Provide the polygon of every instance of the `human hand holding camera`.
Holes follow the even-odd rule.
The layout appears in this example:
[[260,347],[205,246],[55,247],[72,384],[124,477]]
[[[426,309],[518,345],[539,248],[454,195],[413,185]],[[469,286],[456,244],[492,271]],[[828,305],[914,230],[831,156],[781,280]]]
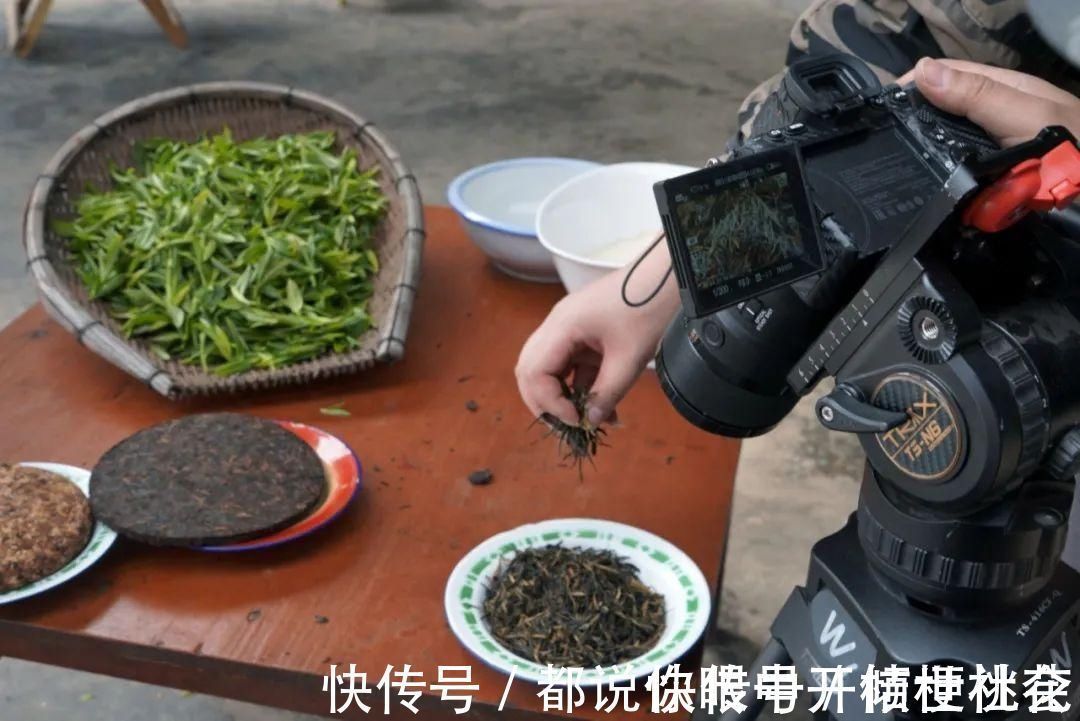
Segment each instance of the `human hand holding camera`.
[[1046,126],[1061,125],[1080,138],[1080,98],[1039,78],[1021,72],[960,60],[922,58],[914,69],[899,79],[901,85],[914,81],[924,97],[940,109],[966,118],[979,125],[1006,148],[1030,139]]
[[[569,424],[579,421],[571,403],[563,397],[559,380],[572,376],[576,386],[591,388],[595,394],[588,419],[595,424],[612,419],[615,407],[647,365],[680,303],[675,282],[667,282],[653,301],[642,308],[630,308],[622,301],[620,290],[626,270],[614,272],[560,301],[523,347],[515,373],[524,402],[536,416],[548,411]],[[927,100],[944,111],[964,117],[981,126],[1005,147],[1029,140],[1046,126],[1061,125],[1080,137],[1080,98],[1047,82],[1027,74],[966,61],[924,59],[898,81],[901,85],[914,82]],[[648,256],[640,271],[644,285],[655,282],[671,259],[662,243]]]

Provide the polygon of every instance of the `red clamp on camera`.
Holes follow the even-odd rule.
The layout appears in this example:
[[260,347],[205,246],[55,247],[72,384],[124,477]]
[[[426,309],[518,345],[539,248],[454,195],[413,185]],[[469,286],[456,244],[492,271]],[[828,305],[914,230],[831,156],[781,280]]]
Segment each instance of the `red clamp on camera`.
[[1062,141],[1040,157],[1029,158],[1015,165],[989,186],[979,192],[964,211],[963,222],[985,232],[997,232],[1009,227],[1031,211],[1042,212],[1067,206],[1080,195],[1080,150],[1073,139]]

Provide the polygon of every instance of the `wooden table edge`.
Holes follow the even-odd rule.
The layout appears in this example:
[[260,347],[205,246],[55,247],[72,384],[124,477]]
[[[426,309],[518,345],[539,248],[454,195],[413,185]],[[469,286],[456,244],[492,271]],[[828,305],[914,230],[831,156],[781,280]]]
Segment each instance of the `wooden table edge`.
[[185,691],[198,689],[195,693],[312,715],[346,719],[377,717],[391,719],[471,718],[480,720],[512,718],[523,721],[550,721],[552,714],[507,705],[503,712],[490,703],[474,701],[469,713],[459,716],[453,713],[454,704],[444,703],[426,690],[417,704],[420,714],[414,715],[394,698],[390,714],[383,714],[381,691],[374,688],[378,678],[367,679],[373,693],[364,699],[373,709],[365,715],[353,707],[343,714],[330,714],[329,695],[322,691],[323,677],[303,671],[290,670],[200,655],[200,663],[196,667],[187,662],[193,652],[130,643],[101,637],[31,626],[16,622],[0,620],[0,661],[5,657],[54,666],[58,655],[64,658],[63,668]]

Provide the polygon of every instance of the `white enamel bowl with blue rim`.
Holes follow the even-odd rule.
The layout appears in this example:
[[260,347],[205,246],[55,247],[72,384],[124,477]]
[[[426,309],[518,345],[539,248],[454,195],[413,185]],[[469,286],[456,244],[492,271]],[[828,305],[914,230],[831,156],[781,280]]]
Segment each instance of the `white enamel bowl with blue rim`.
[[612,521],[573,518],[552,520],[522,526],[493,536],[469,552],[452,571],[445,592],[445,609],[451,629],[466,648],[486,664],[507,674],[514,670],[517,678],[545,684],[545,666],[514,654],[501,645],[491,634],[483,618],[482,607],[487,588],[503,560],[524,549],[559,544],[565,547],[610,550],[637,567],[641,581],[665,597],[666,627],[656,646],[641,656],[607,669],[583,669],[579,681],[580,686],[594,686],[644,677],[675,662],[692,647],[706,629],[711,609],[710,589],[699,567],[681,550],[669,542],[647,531]]
[[577,159],[546,157],[528,157],[500,161],[473,168],[454,179],[448,187],[448,199],[473,242],[489,257],[497,268],[514,277],[535,282],[559,282],[551,255],[539,242],[536,235],[536,213],[540,205],[550,192],[575,176],[598,167],[597,163]]
[[691,172],[698,169],[690,166],[648,162],[632,162],[604,166],[572,178],[556,189],[545,199],[537,213],[537,232],[539,241],[552,255],[559,275],[567,292],[572,292],[596,279],[630,263],[659,236],[662,224],[653,192],[654,183]]
[[[61,569],[46,577],[30,584],[5,593],[0,593],[0,605],[16,602],[37,595],[53,588],[84,572],[98,561],[115,542],[117,534],[102,523],[95,521],[93,525],[88,543],[79,554]],[[89,487],[90,471],[72,466],[53,463],[29,462],[18,465],[44,470],[61,476],[69,480],[81,490],[85,496],[89,497]]]

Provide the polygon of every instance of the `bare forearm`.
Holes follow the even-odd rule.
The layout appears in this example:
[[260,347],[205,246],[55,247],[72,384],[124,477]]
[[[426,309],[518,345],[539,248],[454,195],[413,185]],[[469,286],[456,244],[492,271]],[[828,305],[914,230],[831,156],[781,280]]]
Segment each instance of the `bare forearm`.
[[[655,292],[655,296],[641,307],[629,308],[635,318],[661,333],[680,307],[680,300],[673,272],[669,272],[671,268],[671,259],[666,242],[661,241],[648,254],[635,269],[632,265],[616,273],[618,280],[620,294],[625,281],[625,299],[635,304],[643,301]],[[662,279],[664,284],[657,291]]]

